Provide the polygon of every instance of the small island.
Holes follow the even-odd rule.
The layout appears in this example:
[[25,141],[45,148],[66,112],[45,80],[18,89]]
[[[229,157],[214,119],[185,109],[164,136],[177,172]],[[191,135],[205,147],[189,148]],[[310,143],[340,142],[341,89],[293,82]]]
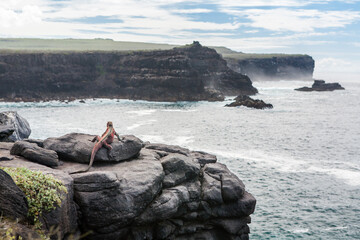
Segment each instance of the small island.
[[260,109],[273,108],[273,105],[271,104],[266,103],[262,100],[257,99],[253,99],[250,97],[246,95],[238,95],[234,100],[236,101],[229,104],[226,104],[225,107],[233,107],[244,106],[250,108]]
[[342,90],[346,89],[344,88],[338,83],[325,83],[325,81],[323,80],[314,80],[314,82],[311,88],[307,87],[303,87],[295,89],[297,91],[307,91],[305,92],[312,91],[331,91],[338,90]]

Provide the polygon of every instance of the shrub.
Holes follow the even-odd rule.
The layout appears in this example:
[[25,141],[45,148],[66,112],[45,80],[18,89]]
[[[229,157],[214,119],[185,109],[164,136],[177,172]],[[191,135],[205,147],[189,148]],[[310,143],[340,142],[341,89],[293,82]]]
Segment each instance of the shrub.
[[48,212],[56,208],[56,205],[60,206],[62,199],[62,193],[67,193],[67,189],[60,180],[55,179],[52,175],[46,175],[39,171],[32,171],[26,168],[11,168],[5,167],[0,169],[2,169],[8,173],[13,179],[17,186],[23,191],[26,196],[28,203],[29,208],[28,212],[28,216],[33,219],[35,227],[40,230],[42,225],[39,218],[42,216],[43,211]]

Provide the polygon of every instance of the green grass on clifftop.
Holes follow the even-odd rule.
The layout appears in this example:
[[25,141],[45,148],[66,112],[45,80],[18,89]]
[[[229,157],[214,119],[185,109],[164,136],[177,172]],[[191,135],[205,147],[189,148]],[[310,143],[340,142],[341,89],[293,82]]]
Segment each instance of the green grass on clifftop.
[[[161,50],[167,50],[176,47],[180,47],[180,45],[162,44],[154,43],[136,42],[116,41],[109,39],[47,39],[25,38],[0,38],[0,52],[6,53],[11,52],[21,53],[42,52],[55,52],[78,51],[82,52],[97,51],[128,51]],[[301,54],[257,54],[237,52],[225,47],[219,46],[208,46],[214,49],[225,58],[242,59],[264,58],[281,57],[292,57],[305,56]]]

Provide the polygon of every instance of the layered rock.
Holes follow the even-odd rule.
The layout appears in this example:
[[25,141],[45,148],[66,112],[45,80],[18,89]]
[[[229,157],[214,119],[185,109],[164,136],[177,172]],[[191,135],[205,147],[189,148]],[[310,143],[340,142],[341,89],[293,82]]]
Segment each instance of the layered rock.
[[[26,119],[20,116],[17,112],[13,111],[9,111],[5,112],[1,112],[0,115],[0,142],[14,142],[18,140],[21,140],[30,136],[31,132],[30,126]],[[2,86],[1,89],[5,89]],[[1,77],[0,80],[1,82]]]
[[263,100],[256,99],[252,99],[251,97],[244,95],[240,95],[235,98],[235,102],[229,103],[231,104],[227,104],[224,106],[229,107],[246,106],[246,107],[260,109],[273,108],[273,106],[274,105],[265,103]]
[[224,55],[224,58],[227,62],[229,67],[233,70],[242,74],[249,76],[253,81],[264,80],[308,80],[312,79],[315,63],[312,57],[307,55],[298,55],[276,54],[272,57],[271,54],[250,54],[236,53],[234,54],[230,54]]
[[230,69],[223,58],[213,49],[201,46],[197,41],[193,44],[169,50],[140,51],[126,52],[103,52],[31,53],[13,53],[9,52],[0,54],[0,65],[2,66],[0,74],[0,98],[9,101],[26,101],[75,98],[91,98],[96,97],[138,99],[157,101],[186,101],[209,100],[223,100],[223,95],[254,94],[258,91],[253,87],[249,78]]
[[314,91],[329,91],[340,90],[344,90],[344,88],[338,83],[325,83],[325,81],[323,80],[314,80],[314,82],[311,88],[307,87],[305,87],[294,89],[297,91],[307,91],[305,92]]
[[[75,222],[77,218],[81,233],[89,233],[86,239],[248,239],[250,216],[254,211],[256,200],[250,193],[246,192],[245,187],[241,180],[224,165],[217,162],[216,156],[203,152],[191,151],[181,147],[162,144],[144,144],[139,140],[140,147],[137,154],[127,159],[116,162],[97,158],[89,172],[70,175],[68,173],[84,168],[87,163],[84,159],[77,160],[85,155],[90,156],[91,148],[86,147],[90,143],[91,135],[72,133],[59,138],[48,139],[44,141],[44,148],[51,147],[58,155],[63,164],[53,169],[28,161],[22,157],[15,156],[13,161],[0,162],[0,166],[21,166],[42,171],[46,174],[51,174],[65,183],[69,192],[63,206],[52,212],[44,215],[46,226],[63,224],[62,237],[78,228]],[[0,146],[0,154],[7,156],[14,144],[6,143]],[[137,138],[133,136],[124,136],[125,143],[133,141],[138,142]],[[113,142],[113,149],[109,153],[110,157],[116,150],[116,145],[121,143]],[[74,210],[74,205],[78,206],[77,211]],[[78,155],[69,155],[74,152]],[[75,138],[78,143],[74,144]],[[67,146],[66,141],[70,142]]]

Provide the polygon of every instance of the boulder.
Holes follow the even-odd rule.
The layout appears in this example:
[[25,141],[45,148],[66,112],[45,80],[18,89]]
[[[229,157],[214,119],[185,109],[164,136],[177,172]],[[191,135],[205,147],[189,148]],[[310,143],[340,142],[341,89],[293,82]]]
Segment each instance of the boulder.
[[23,220],[27,218],[28,207],[26,197],[25,195],[15,183],[11,177],[11,176],[1,169],[0,170],[0,216],[10,217],[11,218]]
[[229,103],[231,104],[227,104],[224,106],[229,107],[246,106],[246,107],[260,109],[273,108],[273,106],[274,105],[265,103],[263,100],[253,99],[250,97],[246,95],[240,95],[235,98],[235,102]]
[[15,130],[14,126],[8,125],[0,125],[0,141],[5,142],[3,141],[8,141],[9,137],[12,135]]
[[325,81],[323,80],[314,80],[314,82],[311,88],[307,87],[305,87],[294,89],[297,91],[329,91],[340,90],[344,90],[344,88],[338,83],[325,83]]
[[163,185],[166,189],[166,187],[172,187],[177,185],[183,182],[188,181],[195,177],[199,176],[200,165],[191,158],[180,154],[170,154],[160,160],[165,172],[165,177],[163,181]]
[[[56,138],[50,138],[46,139],[43,143],[44,148],[52,150],[56,152],[61,160],[74,162],[85,163],[89,163],[90,155],[95,143],[91,141],[95,136],[86,134],[76,133],[72,133]],[[116,140],[110,145],[114,148],[110,152],[105,148],[100,148],[95,157],[95,162],[118,162],[126,160],[136,156],[140,151],[143,145],[142,141],[138,138],[131,135],[122,136],[123,142]]]
[[17,155],[22,156],[31,161],[39,163],[43,165],[51,167],[55,167],[59,165],[59,161],[57,153],[55,151],[46,149],[40,147],[36,144],[25,141],[17,141],[13,146],[9,152],[13,155]]
[[[5,129],[5,133],[10,131],[14,129],[13,133],[9,136],[3,139],[2,140],[0,135],[0,141],[7,141],[14,142],[18,140],[21,140],[30,136],[31,132],[30,126],[26,119],[20,116],[17,112],[13,111],[9,111],[5,112],[1,112],[0,115],[0,126],[3,126],[3,129]],[[1,135],[1,130],[0,133]]]

